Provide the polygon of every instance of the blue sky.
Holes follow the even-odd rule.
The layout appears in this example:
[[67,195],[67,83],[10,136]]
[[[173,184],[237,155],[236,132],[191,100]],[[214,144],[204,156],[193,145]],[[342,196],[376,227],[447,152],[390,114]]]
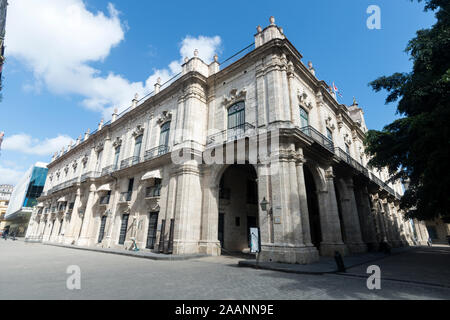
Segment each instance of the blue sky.
[[[313,61],[318,78],[337,85],[343,94],[342,103],[351,104],[354,95],[364,110],[368,128],[380,129],[395,118],[395,105],[384,106],[385,93],[373,93],[368,83],[380,76],[411,70],[411,62],[404,49],[417,30],[430,27],[435,21],[434,12],[423,13],[423,4],[406,0],[358,0],[336,1],[329,0],[275,1],[232,1],[220,2],[206,1],[184,2],[179,1],[29,0],[13,0],[9,4],[6,31],[6,62],[3,73],[4,79],[3,100],[0,104],[0,130],[6,133],[0,157],[0,183],[13,183],[36,161],[49,162],[52,154],[89,129],[93,130],[103,117],[107,118],[115,107],[126,108],[137,91],[142,95],[150,91],[157,77],[167,78],[176,71],[184,56],[193,54],[193,48],[199,48],[201,58],[208,60],[218,51],[221,61],[253,42],[256,25],[267,26],[271,15],[275,16],[277,25],[282,26],[288,38],[304,56],[303,62]],[[366,25],[368,6],[373,4],[381,8],[381,30],[369,30]]]

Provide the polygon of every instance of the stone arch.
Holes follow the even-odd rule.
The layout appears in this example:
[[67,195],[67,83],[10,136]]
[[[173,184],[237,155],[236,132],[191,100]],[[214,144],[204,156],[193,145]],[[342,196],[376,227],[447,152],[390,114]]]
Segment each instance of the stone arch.
[[317,189],[318,192],[327,190],[327,188],[324,170],[320,168],[320,166],[310,161],[305,162],[305,167],[310,170],[314,179],[315,185]]
[[224,165],[214,173],[213,186],[217,195],[218,217],[217,223],[218,233],[218,239],[221,244],[221,248],[226,252],[238,252],[247,251],[249,247],[249,228],[259,226],[259,209],[258,186],[258,172],[256,167],[250,164],[234,165]]

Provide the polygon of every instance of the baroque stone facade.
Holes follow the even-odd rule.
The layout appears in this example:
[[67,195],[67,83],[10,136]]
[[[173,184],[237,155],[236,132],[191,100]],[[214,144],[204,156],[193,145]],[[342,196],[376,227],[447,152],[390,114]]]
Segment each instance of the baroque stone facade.
[[[248,251],[249,227],[259,227],[261,236],[260,260],[293,263],[310,263],[318,260],[319,255],[331,256],[337,251],[346,254],[375,250],[381,241],[387,241],[393,246],[407,245],[424,239],[414,238],[414,224],[404,220],[398,203],[402,190],[400,183],[384,183],[389,177],[387,170],[373,170],[367,167],[368,159],[364,152],[363,139],[367,130],[362,110],[355,101],[352,106],[340,105],[326,83],[317,78],[311,63],[304,66],[301,55],[271,18],[269,27],[256,29],[254,48],[247,54],[223,69],[216,56],[212,63],[206,64],[195,51],[193,58],[185,60],[182,73],[166,87],[156,82],[154,94],[139,102],[136,96],[129,111],[121,114],[114,113],[110,122],[100,123],[97,131],[85,135],[52,159],[43,195],[30,223],[27,238],[31,240],[99,247],[132,249],[135,241],[140,250],[177,254],[203,253],[218,256],[225,251]],[[226,164],[207,164],[203,159],[215,157],[224,145],[227,160],[236,148],[237,154]],[[265,143],[269,146],[267,157],[255,156],[251,151]],[[173,159],[181,156],[185,160],[179,163]],[[267,202],[267,209],[260,205]]]

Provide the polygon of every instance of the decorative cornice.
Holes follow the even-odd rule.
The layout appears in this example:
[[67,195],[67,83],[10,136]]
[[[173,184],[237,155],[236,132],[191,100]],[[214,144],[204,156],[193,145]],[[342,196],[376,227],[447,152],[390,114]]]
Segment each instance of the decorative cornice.
[[238,102],[246,99],[246,96],[247,92],[245,88],[243,88],[238,94],[238,90],[234,88],[233,88],[228,96],[224,96],[223,99],[223,105],[227,106],[231,106],[236,103]]

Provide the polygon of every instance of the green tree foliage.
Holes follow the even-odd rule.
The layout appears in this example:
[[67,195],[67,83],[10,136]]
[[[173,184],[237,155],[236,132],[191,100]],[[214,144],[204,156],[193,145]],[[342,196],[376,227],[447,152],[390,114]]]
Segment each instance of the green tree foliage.
[[375,167],[387,166],[394,179],[400,179],[404,182],[408,181],[409,186],[401,202],[401,208],[409,211],[406,217],[424,220],[440,217],[446,221],[450,219],[450,75],[450,0],[425,0],[425,11],[434,11],[438,22],[429,29],[419,30],[415,38],[410,41],[406,49],[413,62],[413,70],[409,73],[396,73],[387,77],[381,77],[369,84],[377,92],[384,89],[388,92],[386,104],[398,101],[397,113],[402,117],[388,125],[381,131],[369,130],[365,142],[368,152],[373,157],[369,164]]

